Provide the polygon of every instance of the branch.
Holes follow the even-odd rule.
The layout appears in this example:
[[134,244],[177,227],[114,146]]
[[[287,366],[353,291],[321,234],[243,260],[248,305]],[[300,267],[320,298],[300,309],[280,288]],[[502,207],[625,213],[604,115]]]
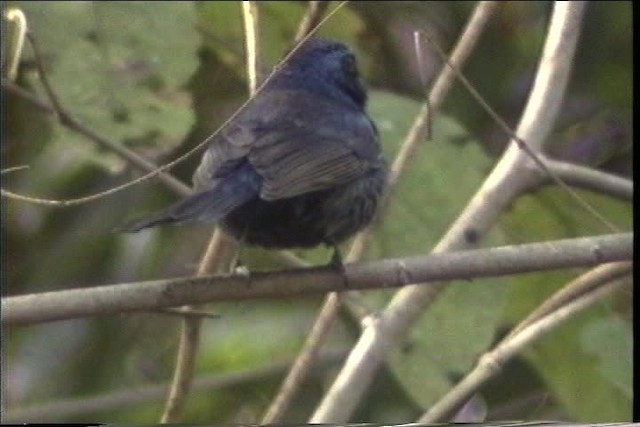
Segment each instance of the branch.
[[[369,322],[338,376],[311,418],[311,423],[336,422],[345,422],[353,412],[372,380],[375,373],[389,350],[395,348],[405,339],[410,329],[446,286],[445,282],[426,286],[415,285],[406,287],[397,292],[380,316]],[[531,149],[539,150],[548,136],[559,110],[570,72],[585,4],[580,2],[556,2],[534,84],[516,133]],[[435,253],[463,249],[477,242],[497,220],[499,216],[536,178],[534,169],[526,166],[531,160],[520,148],[516,140],[512,139],[509,147],[493,170],[445,235],[434,249]],[[478,237],[469,240],[470,235]]]
[[[78,205],[92,202],[123,190],[144,181],[156,176],[178,164],[184,161],[210,144],[232,122],[237,118],[252,101],[254,97],[262,91],[268,83],[281,68],[284,63],[295,54],[299,46],[293,49],[276,65],[272,71],[256,90],[254,95],[250,97],[237,109],[211,134],[201,142],[177,158],[149,172],[142,176],[102,192],[91,194],[87,196],[63,200],[46,199],[18,194],[1,188],[0,195],[4,197],[36,204],[54,207],[65,207]],[[319,26],[340,10],[346,4],[345,0],[336,6],[318,25]],[[313,33],[311,33],[302,40],[306,40]]]
[[268,408],[260,423],[264,425],[273,424],[279,422],[310,373],[313,368],[316,364],[320,349],[332,326],[336,317],[338,309],[340,305],[338,292],[331,292],[326,298],[319,312],[309,333],[309,337],[304,344],[282,383],[278,392]]
[[[618,198],[625,201],[633,202],[633,181],[625,178],[608,173],[589,167],[552,159],[546,158],[545,162],[548,168],[553,171],[556,176],[569,185],[609,196]],[[538,185],[546,185],[554,183],[546,175]]]
[[[164,424],[169,423],[175,423],[179,418],[193,380],[195,362],[200,340],[200,330],[202,326],[202,318],[190,317],[183,318],[175,370],[173,374],[173,380],[160,422]],[[254,1],[243,0],[242,5],[242,19],[244,24],[245,44],[247,55],[247,72],[250,98],[255,95],[258,84],[258,8]],[[231,239],[216,226],[198,267],[197,277],[201,277],[221,266],[222,262],[222,254],[231,243]],[[200,305],[184,307],[184,311],[198,310]]]
[[[163,398],[166,394],[169,383],[139,386],[133,389],[129,387],[123,390],[87,397],[67,398],[8,410],[3,417],[3,422],[10,423],[19,423],[57,420],[58,421],[81,415],[91,415],[92,413],[129,407],[142,404]],[[194,379],[193,384],[193,390],[204,391],[241,386],[250,382],[256,382],[280,376],[285,373],[292,361],[286,361],[274,362],[263,366],[238,372],[204,375]],[[320,355],[319,364],[312,373],[318,373],[342,360],[345,355],[345,351],[327,351]]]
[[[590,289],[578,297],[552,309],[521,324],[492,350],[481,357],[476,367],[445,396],[430,408],[417,422],[422,423],[432,423],[446,420],[452,413],[489,380],[497,375],[506,363],[524,349],[523,348],[568,319],[606,296],[626,282],[620,278],[620,271],[625,270],[628,275],[632,270],[632,263],[619,263],[615,265],[605,265],[598,267],[598,271],[592,270],[579,277],[558,292],[563,293],[565,288],[574,288],[577,281],[582,286]],[[551,301],[558,299],[558,293],[550,297]],[[547,305],[550,300],[546,300],[541,307]]]
[[242,0],[242,6],[245,38],[247,74],[248,78],[249,93],[253,95],[256,91],[258,84],[258,66],[259,54],[258,50],[259,46],[258,8],[255,1]]
[[[301,350],[297,360],[282,386],[282,396],[278,394],[267,414],[263,420],[264,423],[277,421],[303,380],[306,368],[313,364],[314,354],[318,351],[337,316],[341,301],[339,294],[330,294],[326,298],[315,321],[310,334]],[[419,146],[428,136],[432,114],[441,104],[453,81],[454,75],[449,68],[444,67],[421,109],[398,153],[390,171],[389,181],[378,213],[375,217],[379,218],[386,209],[387,201],[398,183],[401,175],[405,171]],[[451,56],[451,61],[457,66],[461,67],[472,51],[489,18],[497,6],[496,2],[486,1],[478,4],[471,17]],[[373,223],[358,234],[353,241],[350,251],[346,257],[346,261],[356,261],[361,259],[369,245],[373,228],[378,221],[376,218]]]
[[[315,355],[324,341],[337,316],[341,301],[339,294],[330,294],[325,299],[309,335],[297,359],[282,386],[282,390],[275,399],[262,421],[265,423],[277,421],[293,397],[294,393],[303,381],[305,371],[313,362]],[[453,80],[453,73],[447,68],[443,68],[401,147],[391,168],[387,187],[381,207],[375,217],[380,218],[387,207],[387,201],[395,188],[403,172],[407,169],[409,164],[420,144],[426,139],[429,132],[431,118],[434,110],[440,106]],[[474,11],[452,54],[451,61],[461,67],[470,54],[489,18],[497,6],[497,2],[481,2]],[[348,262],[356,261],[362,258],[369,245],[373,228],[378,221],[376,218],[373,223],[358,234],[353,241],[349,252],[346,258]]]
[[[173,379],[160,423],[174,423],[179,420],[185,401],[190,389],[194,374],[195,362],[199,346],[202,318],[189,316],[183,318]],[[242,14],[244,23],[247,58],[248,82],[251,99],[255,96],[258,84],[257,75],[258,55],[258,10],[255,2],[244,0],[242,4]],[[196,277],[201,277],[223,266],[223,253],[230,247],[232,239],[216,226],[199,264]],[[183,307],[185,312],[199,309],[200,305]]]
[[566,285],[534,310],[516,326],[512,330],[502,341],[509,339],[533,323],[544,317],[549,315],[563,306],[575,300],[579,297],[590,292],[606,283],[628,275],[633,272],[633,265],[627,262],[620,262],[601,265],[583,274]]
[[[278,71],[283,63],[287,62],[305,40],[311,36],[315,30],[347,3],[343,1],[335,7],[331,13],[324,18],[287,54],[259,86],[257,82],[258,26],[256,5],[246,4],[251,2],[243,1],[243,18],[245,25],[245,32],[247,51],[247,63],[251,96],[209,139],[213,138],[248,105],[255,96],[261,92],[266,85]],[[178,361],[174,379],[174,385],[161,422],[171,422],[177,418],[179,410],[174,408],[178,408],[181,404],[188,391],[188,386],[192,373],[200,327],[199,319],[192,318],[184,320],[183,325],[181,343],[178,353]],[[217,251],[211,248],[216,247],[223,248],[227,246],[228,238],[223,232],[218,229],[210,240],[209,247],[199,266],[199,272],[204,273],[210,271],[210,267],[217,264],[210,259],[219,257]]]
[[[155,171],[157,166],[130,150],[116,142],[110,140],[101,136],[83,125],[68,112],[62,105],[49,80],[48,75],[44,66],[43,59],[39,46],[31,32],[27,32],[26,36],[33,50],[36,64],[40,78],[46,93],[51,103],[54,113],[61,124],[86,136],[99,145],[117,154],[133,165],[147,172]],[[190,188],[175,178],[163,172],[156,174],[156,178],[180,195],[186,195],[191,193]]]
[[3,36],[8,37],[10,41],[3,53],[7,56],[6,62],[2,61],[4,66],[6,64],[8,80],[13,81],[17,78],[18,70],[24,44],[24,40],[27,32],[27,21],[23,11],[18,8],[12,7],[4,11],[3,18],[13,25],[15,31],[9,32],[3,32]]
[[[287,409],[302,385],[310,368],[314,365],[317,355],[337,316],[340,305],[340,299],[338,294],[332,293],[326,297],[310,331],[309,335],[299,353],[291,369],[288,373],[262,419],[261,423],[266,424],[278,422]],[[322,19],[323,15],[330,3],[329,1],[310,1],[306,13],[301,22],[294,40],[294,45],[298,46],[315,33],[320,26],[333,14],[347,2],[342,2],[326,17]],[[359,259],[360,255],[353,251],[354,245],[347,257],[347,261],[353,261]],[[357,236],[365,237],[370,227]]]
[[315,30],[331,2],[329,1],[309,1],[308,4],[307,10],[301,21],[295,36],[294,39],[294,43],[298,43]]
[[[2,88],[13,94],[30,103],[45,113],[56,116],[60,124],[75,132],[79,133],[98,145],[116,154],[129,163],[134,167],[146,172],[154,171],[159,167],[138,154],[117,142],[110,139],[96,132],[83,124],[69,112],[61,106],[61,110],[56,110],[55,104],[41,100],[37,96],[15,84],[2,79]],[[169,189],[175,193],[182,196],[191,194],[190,188],[169,174],[162,172],[156,176],[157,180],[162,183]],[[59,101],[56,105],[60,105]]]
[[[570,239],[521,245],[443,253],[345,265],[343,270],[330,267],[320,267],[260,273],[177,278],[84,288],[8,297],[2,300],[2,320],[6,326],[23,325],[116,313],[137,312],[196,303],[263,298],[279,298],[324,293],[341,290],[385,289],[430,281],[444,281],[508,275],[545,270],[591,266],[609,262],[633,260],[633,233],[618,234]],[[430,289],[438,286],[432,285],[414,285],[408,289]]]

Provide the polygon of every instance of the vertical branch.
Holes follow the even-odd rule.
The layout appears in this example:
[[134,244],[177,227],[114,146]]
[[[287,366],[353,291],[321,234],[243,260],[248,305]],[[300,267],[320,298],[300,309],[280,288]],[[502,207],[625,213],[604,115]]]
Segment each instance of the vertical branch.
[[331,2],[329,1],[319,1],[313,0],[308,2],[307,10],[301,21],[294,38],[294,44],[299,42],[316,28],[320,22],[326,10]]
[[[172,423],[177,421],[181,414],[193,380],[195,361],[199,345],[202,317],[185,316],[182,322],[182,326],[175,370],[169,394],[160,423]],[[255,2],[249,1],[242,1],[242,13],[245,31],[249,85],[251,97],[255,94],[257,86],[257,74],[258,12]],[[211,237],[206,250],[198,266],[197,275],[202,277],[223,264],[225,250],[230,246],[230,238],[217,227]],[[188,306],[183,309],[187,311],[200,308],[199,306]]]
[[7,76],[8,80],[13,82],[16,78],[24,44],[25,37],[27,33],[27,20],[22,10],[18,8],[10,8],[5,11],[4,16],[8,22],[11,22],[14,26],[15,31],[11,34],[9,46],[7,48],[8,57],[7,62]]
[[249,91],[251,96],[255,94],[258,83],[258,78],[257,74],[258,66],[258,58],[259,56],[257,51],[258,47],[258,9],[255,1],[242,0],[242,4],[243,18],[245,34],[245,43],[247,59],[246,61],[248,80]]
[[[434,114],[441,106],[455,78],[455,73],[451,67],[444,66],[429,93],[396,156],[390,170],[386,194],[383,203],[384,209],[386,209],[386,203],[397,186],[400,178],[409,165],[419,147],[425,140],[428,134],[431,120]],[[457,69],[461,69],[463,65],[471,54],[488,22],[500,3],[494,1],[482,1],[477,4],[466,26],[450,56],[449,63]],[[368,247],[371,233],[369,227],[357,235],[353,242],[347,259],[351,261],[360,259]]]
[[[311,419],[311,423],[334,422],[343,422],[347,420],[363,396],[386,353],[400,344],[419,317],[432,304],[446,285],[437,284],[433,286],[408,286],[398,291],[381,315],[369,323],[351,352],[341,371]],[[528,102],[517,130],[517,135],[535,149],[539,149],[548,135],[557,113],[568,81],[585,4],[581,2],[556,2],[534,85]],[[521,192],[533,177],[534,169],[525,167],[528,158],[518,147],[516,141],[512,140],[510,146],[483,184],[433,251],[440,252],[461,249],[469,245],[465,237],[471,232],[481,238],[502,212]]]

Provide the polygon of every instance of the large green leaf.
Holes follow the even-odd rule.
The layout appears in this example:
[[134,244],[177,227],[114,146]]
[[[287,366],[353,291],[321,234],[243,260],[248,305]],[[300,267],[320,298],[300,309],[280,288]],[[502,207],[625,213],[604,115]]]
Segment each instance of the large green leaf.
[[[536,369],[565,410],[579,421],[597,421],[628,420],[631,415],[631,399],[629,384],[631,376],[631,330],[611,308],[611,302],[604,302],[593,307],[543,337],[525,352],[525,356]],[[503,224],[504,230],[516,240],[522,242],[607,233],[608,229],[580,206],[562,189],[551,187],[521,198],[506,216]],[[518,277],[513,283],[505,312],[505,319],[512,323],[517,322],[560,287],[582,271],[577,269],[573,274],[569,272],[552,272]],[[632,230],[632,205],[604,196],[579,190],[579,195],[587,201],[603,216],[621,230]]]
[[[455,120],[443,114],[438,114],[434,120],[432,140],[421,142],[385,214],[375,240],[374,256],[403,256],[429,252],[483,180],[491,161]],[[391,357],[390,366],[393,373],[417,403],[426,408],[451,387],[451,375],[457,376],[467,371],[482,352],[490,345],[502,314],[502,305],[507,291],[505,279],[494,279],[452,283],[443,294],[412,330],[405,348]],[[379,128],[387,156],[391,160],[404,138],[419,108],[418,102],[386,93],[374,92],[371,98],[370,111]],[[388,299],[389,292],[367,292],[367,302],[381,308]],[[487,238],[488,244],[497,244],[505,242],[498,231]]]
[[[156,146],[175,145],[184,135],[192,122],[192,111],[183,85],[196,66],[197,37],[193,4],[188,2],[83,2],[62,1],[58,2],[12,2],[25,11],[29,26],[43,53],[49,78],[64,107],[90,128],[116,141],[129,143],[142,142]],[[123,165],[115,155],[98,150],[83,137],[58,126],[56,138],[52,142],[54,149],[68,152],[79,159],[93,161],[110,168],[119,168]]]

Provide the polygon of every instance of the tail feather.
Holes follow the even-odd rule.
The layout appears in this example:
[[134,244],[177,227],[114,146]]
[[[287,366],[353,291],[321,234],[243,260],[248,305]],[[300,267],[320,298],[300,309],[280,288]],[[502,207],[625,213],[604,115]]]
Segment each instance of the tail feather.
[[224,206],[220,206],[217,210],[215,201],[216,199],[215,191],[205,191],[190,196],[166,208],[151,214],[142,218],[135,219],[116,229],[116,231],[130,233],[134,233],[146,228],[152,227],[165,224],[178,224],[186,221],[199,219],[207,214],[210,220],[214,221],[225,215],[229,211]]
[[205,190],[194,194],[164,209],[143,218],[133,220],[116,229],[116,231],[130,233],[134,233],[146,228],[164,224],[177,224],[194,220],[201,220],[215,222],[236,208],[259,194],[259,175],[254,171],[250,171],[253,173],[234,176],[211,189]]

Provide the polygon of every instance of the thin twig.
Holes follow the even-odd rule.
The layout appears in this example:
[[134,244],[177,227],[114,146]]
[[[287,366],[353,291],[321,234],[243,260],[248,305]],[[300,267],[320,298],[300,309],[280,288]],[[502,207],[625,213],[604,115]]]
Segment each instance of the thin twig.
[[203,319],[218,319],[222,316],[219,314],[203,310],[195,310],[197,309],[186,310],[183,308],[164,308],[162,309],[154,310],[155,313],[161,314],[184,317],[195,317]]
[[316,31],[319,23],[323,16],[331,1],[315,1],[313,0],[308,2],[306,11],[301,21],[295,36],[294,39],[294,43],[300,42],[303,38]]
[[[428,410],[417,422],[421,423],[433,423],[445,420],[485,383],[498,374],[505,363],[519,353],[526,346],[581,311],[599,301],[624,284],[629,282],[617,276],[603,282],[597,273],[590,276],[597,281],[589,286],[590,290],[574,299],[570,300],[541,316],[535,316],[536,319],[509,335],[490,351],[482,356],[474,369],[448,393]],[[589,279],[580,276],[575,280],[584,281]],[[632,263],[626,263],[630,269]],[[555,294],[551,299],[557,299]],[[570,284],[566,286],[572,287],[574,285]]]
[[26,33],[26,37],[32,48],[34,53],[35,61],[39,76],[45,90],[49,99],[52,103],[57,114],[64,114],[64,110],[49,81],[48,75],[44,66],[43,57],[38,44],[30,31]]
[[[170,389],[160,422],[165,423],[172,423],[177,421],[181,415],[183,407],[190,389],[194,373],[195,360],[199,345],[199,341],[202,317],[187,316],[183,317],[176,360],[176,364]],[[225,251],[229,245],[229,239],[220,229],[216,227],[198,266],[196,277],[202,277],[222,265]],[[199,310],[202,305],[190,305],[182,308],[186,311]]]
[[[429,94],[418,116],[401,147],[391,168],[389,180],[384,200],[388,200],[390,195],[395,188],[400,177],[409,164],[421,142],[426,138],[429,133],[431,118],[434,110],[439,107],[453,81],[454,73],[444,68]],[[313,352],[318,351],[338,313],[340,302],[339,296],[331,293],[326,298],[313,326],[312,331],[305,343],[297,360],[287,378],[292,383],[300,384],[304,375],[304,369],[313,363]],[[471,17],[467,26],[453,52],[451,61],[461,66],[472,51],[486,23],[497,6],[497,2],[482,2],[477,7]],[[357,235],[346,258],[348,262],[355,261],[362,258],[370,243],[373,227],[369,226]],[[386,202],[383,201],[378,218],[383,215],[386,208]],[[285,382],[283,388],[287,385],[291,400],[293,393],[293,387]],[[377,220],[372,223],[377,224]]]
[[[61,125],[86,137],[98,145],[116,154],[129,163],[143,171],[150,172],[157,170],[156,165],[124,146],[94,131],[83,124],[68,111],[64,108],[49,81],[41,56],[38,44],[32,34],[28,32],[28,39],[34,51],[34,55],[40,77],[48,97],[51,103],[47,103],[36,96],[13,83],[3,79],[2,86],[10,92],[27,101],[46,113],[55,115]],[[168,188],[177,194],[183,196],[191,194],[190,188],[172,176],[164,172],[158,174],[156,178]]]
[[[546,157],[541,155],[547,166],[556,176],[569,185],[591,191],[618,198],[629,202],[633,201],[633,181],[625,178],[598,170],[594,168],[552,159]],[[545,175],[540,185],[548,184],[553,182]]]
[[[60,421],[74,417],[139,405],[152,401],[162,399],[166,394],[169,383],[145,385],[111,392],[95,396],[70,397],[44,403],[34,404],[25,407],[9,408],[3,418],[3,422],[12,423],[18,423],[56,420]],[[293,360],[287,360],[267,364],[263,366],[246,370],[221,374],[212,374],[200,376],[193,380],[193,389],[200,391],[212,391],[218,389],[235,387],[276,377],[284,374]],[[326,368],[339,362],[346,354],[344,350],[331,350],[323,353],[319,360],[319,365],[313,373],[320,373]]]
[[631,274],[633,270],[633,265],[628,262],[620,262],[601,265],[580,276],[569,283],[547,300],[531,313],[516,326],[512,330],[502,341],[512,337],[533,323],[564,305],[591,291],[602,284],[619,278]]
[[[284,414],[288,408],[304,382],[318,361],[319,353],[325,339],[307,339],[304,344],[280,387],[276,396],[271,403],[261,421],[261,424],[272,424],[280,422]],[[337,310],[340,305],[338,301],[332,301],[340,298],[336,292],[332,292],[327,297],[309,333],[311,337],[323,337],[327,336],[337,316]]]
[[[279,422],[303,384],[317,357],[318,353],[336,318],[340,304],[338,294],[330,293],[324,300],[322,306],[315,319],[312,328],[295,361],[282,383],[275,397],[272,401],[264,415],[261,422],[266,424]],[[320,26],[346,2],[340,3],[325,19],[321,19],[330,2],[326,1],[310,1],[306,13],[301,22],[294,40],[294,45],[298,46],[308,38],[314,35]]]
[[246,61],[248,80],[249,92],[252,96],[254,94],[258,85],[258,71],[259,51],[258,53],[259,43],[259,29],[258,25],[259,15],[259,10],[255,1],[251,1],[243,0],[242,3],[246,53]]
[[0,175],[3,175],[11,173],[18,171],[30,169],[28,165],[21,165],[19,166],[9,167],[1,170],[0,173]]
[[565,191],[581,206],[602,224],[606,226],[610,231],[615,232],[620,231],[614,224],[609,221],[559,177],[547,166],[539,152],[527,143],[524,139],[519,137],[490,105],[486,102],[482,96],[460,71],[449,62],[446,57],[446,53],[434,42],[426,34],[425,36],[432,44],[448,66],[454,71],[460,81],[474,98],[510,138],[512,142],[516,143],[529,157],[538,168],[551,180]]
[[[195,276],[63,290],[3,298],[1,309],[3,326],[16,326],[110,314],[140,312],[166,307],[175,307],[189,304],[265,298],[288,298],[306,295],[322,294],[346,288],[357,290],[401,287],[411,283],[435,282],[517,274],[535,271],[592,266],[610,262],[629,261],[633,259],[633,233],[618,234],[543,242],[483,249],[467,250],[376,261],[346,264],[341,271],[330,266],[246,274]],[[412,286],[427,289],[436,287],[438,282]]]
[[[169,394],[160,422],[165,423],[173,423],[178,422],[193,380],[195,363],[199,346],[202,318],[189,316],[183,319],[174,375]],[[248,83],[251,98],[255,96],[257,87],[258,43],[258,11],[255,2],[243,0],[242,5],[242,11],[245,33],[245,43],[247,55]],[[199,264],[196,276],[201,277],[221,266],[223,261],[223,254],[230,243],[230,239],[216,226]],[[184,307],[184,311],[198,310],[200,305]]]
[[[84,136],[98,145],[116,154],[136,168],[146,172],[153,172],[159,167],[135,152],[87,127],[74,117],[66,110],[56,111],[55,106],[42,100],[32,93],[13,83],[3,80],[2,85],[3,88],[33,105],[45,113],[56,116],[61,125]],[[191,189],[186,185],[166,172],[157,174],[156,179],[176,194],[180,196],[186,196],[191,194]],[[51,206],[59,206],[57,203]]]
[[160,421],[163,424],[175,422],[181,415],[185,400],[191,388],[195,363],[195,359],[199,346],[199,334],[202,323],[200,318],[189,317],[185,316],[182,321],[175,369],[168,395]]
[[[476,45],[490,18],[500,3],[493,1],[483,1],[478,3],[448,60],[452,67],[444,67],[437,78],[409,131],[390,169],[389,179],[385,201],[394,192],[402,175],[412,160],[416,158],[416,152],[426,137],[434,114],[438,111],[455,79],[456,75],[451,68],[461,69]],[[368,246],[369,242],[370,230],[366,230],[355,237],[348,259],[360,259]]]
[[[158,167],[154,170],[137,178],[131,180],[123,184],[101,192],[82,197],[63,200],[48,199],[23,195],[9,191],[3,188],[1,189],[0,194],[3,197],[26,202],[53,207],[63,207],[74,206],[89,203],[116,193],[142,182],[152,178],[165,171],[184,161],[207,146],[232,122],[237,118],[252,101],[266,86],[273,77],[282,69],[282,65],[288,61],[296,52],[301,44],[311,36],[311,34],[303,38],[303,40],[285,55],[283,59],[274,67],[272,71],[257,88],[254,96],[250,97],[223,122],[216,130],[200,143],[182,155],[172,161]],[[348,2],[342,1],[323,19],[320,25],[329,19],[343,7]]]
[[10,81],[15,81],[18,74],[18,69],[24,45],[24,40],[28,30],[27,25],[27,21],[23,11],[18,8],[13,7],[5,10],[4,17],[15,26],[15,30],[10,35],[10,42],[7,47],[6,51],[7,57],[7,76]]

